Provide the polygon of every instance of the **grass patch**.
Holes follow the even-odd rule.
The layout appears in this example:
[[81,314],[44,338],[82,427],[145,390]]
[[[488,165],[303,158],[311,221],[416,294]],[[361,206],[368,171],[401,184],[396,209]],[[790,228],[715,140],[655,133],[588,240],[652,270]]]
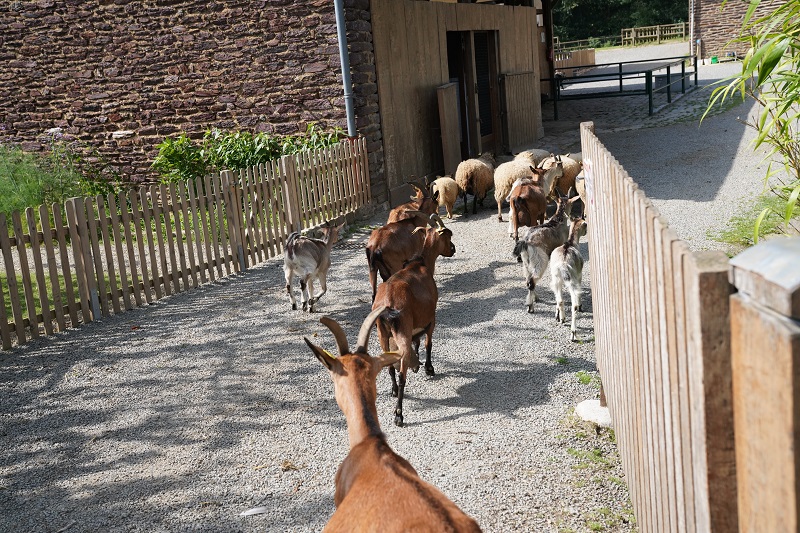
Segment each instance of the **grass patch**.
[[783,201],[778,197],[769,193],[760,195],[750,207],[743,206],[741,214],[736,215],[729,220],[724,229],[717,232],[709,232],[708,237],[715,241],[740,247],[748,247],[753,245],[755,222],[760,212],[767,208],[771,210],[764,218],[759,229],[759,239],[767,235],[775,234],[784,221],[775,211],[781,211]]
[[600,377],[595,373],[581,370],[576,373],[577,378],[580,383],[584,385],[590,385],[598,389],[600,388]]
[[[6,315],[9,321],[14,321],[11,303],[9,296],[8,275],[4,272],[0,272],[0,280],[4,293],[4,300]],[[16,276],[17,292],[23,316],[28,317],[29,311],[24,289],[23,280],[21,276]],[[39,297],[39,285],[34,273],[31,282],[32,292],[35,305],[35,314],[42,314],[41,301]],[[66,283],[63,275],[59,274],[58,279],[60,293],[63,307],[67,305],[66,288]],[[53,291],[53,285],[49,274],[45,274],[45,289],[52,311],[53,305],[52,297]],[[77,278],[73,276],[71,280],[72,289],[77,304],[79,305],[80,298]],[[109,278],[106,273],[104,277],[106,286],[106,290],[109,291]],[[116,277],[117,287],[121,287],[121,279]]]
[[563,357],[560,357],[556,358],[556,363],[559,365],[566,365],[568,364],[568,360],[567,358],[562,356]]

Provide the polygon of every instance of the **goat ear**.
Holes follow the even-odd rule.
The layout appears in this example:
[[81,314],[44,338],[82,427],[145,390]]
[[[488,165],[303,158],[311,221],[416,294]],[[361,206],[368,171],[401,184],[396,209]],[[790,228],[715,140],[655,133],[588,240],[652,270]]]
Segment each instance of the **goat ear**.
[[308,338],[304,337],[304,340],[311,349],[314,354],[326,367],[331,373],[341,373],[341,363],[330,353],[312,343]]
[[374,376],[377,376],[384,367],[389,366],[394,364],[400,360],[402,356],[399,352],[385,352],[380,355],[372,358],[373,364],[372,372]]

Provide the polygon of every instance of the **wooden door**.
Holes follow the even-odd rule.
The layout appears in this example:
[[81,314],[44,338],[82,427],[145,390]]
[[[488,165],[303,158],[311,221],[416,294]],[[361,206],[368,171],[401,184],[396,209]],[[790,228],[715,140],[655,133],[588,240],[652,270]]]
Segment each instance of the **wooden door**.
[[443,152],[444,173],[453,176],[458,165],[461,160],[460,132],[459,128],[458,83],[450,83],[437,87],[437,92]]
[[475,80],[474,89],[475,93],[477,125],[476,131],[479,142],[479,152],[492,151],[496,152],[501,140],[499,113],[498,84],[498,67],[496,37],[496,31],[482,31],[473,33],[473,55]]

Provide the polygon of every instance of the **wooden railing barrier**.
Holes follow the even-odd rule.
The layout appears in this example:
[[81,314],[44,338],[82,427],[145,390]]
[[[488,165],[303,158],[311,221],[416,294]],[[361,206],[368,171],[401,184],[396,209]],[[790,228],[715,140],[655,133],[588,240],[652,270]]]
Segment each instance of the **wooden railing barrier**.
[[641,532],[690,531],[737,531],[736,474],[733,423],[728,301],[732,288],[728,280],[728,262],[725,254],[709,252],[691,253],[636,184],[594,135],[592,123],[580,124],[588,200],[587,211],[597,362],[638,524]]
[[24,218],[18,210],[10,214],[11,232],[6,214],[0,213],[0,339],[3,350],[43,335],[47,335],[141,306],[245,269],[280,254],[290,232],[312,227],[371,203],[366,140],[361,138],[320,150],[303,152],[238,172],[225,171],[190,182],[155,185],[105,197],[71,198],[64,203],[25,209]]

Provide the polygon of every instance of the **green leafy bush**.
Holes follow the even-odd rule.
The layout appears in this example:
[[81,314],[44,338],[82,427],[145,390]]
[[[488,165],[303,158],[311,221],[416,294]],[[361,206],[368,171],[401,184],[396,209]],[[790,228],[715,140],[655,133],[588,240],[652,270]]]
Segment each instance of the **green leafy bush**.
[[176,139],[167,138],[158,146],[159,153],[151,166],[160,173],[162,181],[167,182],[190,180],[200,177],[211,171],[236,170],[262,164],[285,155],[290,155],[301,151],[318,149],[333,145],[346,135],[340,127],[326,132],[311,122],[304,133],[284,136],[272,136],[263,132],[255,134],[241,131],[229,132],[213,129],[206,132],[201,143],[195,143],[183,133]]

